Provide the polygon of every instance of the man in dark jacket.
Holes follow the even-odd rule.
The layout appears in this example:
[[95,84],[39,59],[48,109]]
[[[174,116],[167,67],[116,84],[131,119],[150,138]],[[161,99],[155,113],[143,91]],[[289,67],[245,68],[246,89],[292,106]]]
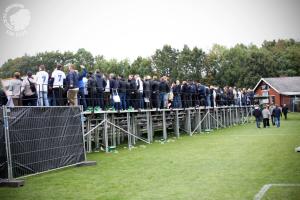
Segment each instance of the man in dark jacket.
[[75,70],[75,65],[71,64],[69,67],[69,72],[66,78],[66,82],[68,90],[67,95],[67,97],[69,105],[73,106],[77,106],[78,104],[78,97],[77,99],[79,88],[78,75]]
[[172,91],[174,96],[173,103],[173,107],[176,108],[180,108],[182,107],[181,96],[181,85],[179,80],[178,79],[174,85],[173,83]]
[[160,106],[161,110],[163,108],[167,108],[168,100],[168,93],[170,92],[170,88],[166,80],[166,77],[162,77],[159,85],[160,99]]
[[282,112],[284,115],[286,121],[287,118],[288,108],[286,104],[284,104],[282,108]]
[[114,109],[119,110],[121,109],[120,103],[121,104],[119,100],[120,100],[119,98],[117,102],[115,98],[114,97],[114,96],[118,96],[119,81],[116,79],[115,74],[111,73],[109,76],[110,86],[111,90],[112,104]]
[[107,83],[106,82],[99,70],[96,70],[95,76],[96,86],[97,84],[96,95],[96,106],[100,106],[101,109],[104,110],[104,90],[106,86]]
[[262,117],[262,113],[259,107],[260,106],[255,106],[255,108],[253,112],[253,116],[254,116],[256,120],[256,124],[257,128],[260,128],[260,124]]
[[137,110],[138,108],[137,90],[137,87],[136,80],[135,80],[133,75],[129,75],[128,79],[129,85],[129,92],[130,100],[129,105],[135,109]]
[[156,76],[153,76],[153,80],[149,82],[151,83],[150,84],[152,89],[152,108],[154,108],[158,109],[160,105],[159,104],[159,97],[160,99],[159,92],[159,82]]
[[127,105],[126,101],[127,97],[126,92],[127,88],[127,84],[123,76],[120,76],[118,77],[119,81],[119,88],[120,104],[121,102],[120,106],[122,110],[126,110],[127,109]]
[[151,84],[150,80],[151,78],[150,76],[146,76],[144,81],[143,88],[144,97],[145,103],[146,108],[149,109],[152,104],[151,101],[151,95],[152,91],[151,88]]
[[281,114],[281,110],[277,104],[275,108],[273,111],[274,119],[275,119],[275,123],[278,129],[280,126],[280,120]]

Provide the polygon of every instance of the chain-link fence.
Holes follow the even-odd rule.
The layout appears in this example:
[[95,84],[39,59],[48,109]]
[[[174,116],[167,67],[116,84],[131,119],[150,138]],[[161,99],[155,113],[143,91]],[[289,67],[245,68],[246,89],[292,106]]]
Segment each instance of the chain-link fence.
[[82,120],[80,107],[2,107],[0,114],[1,118],[0,143],[0,178],[6,178],[11,179],[24,176],[31,174],[35,174],[55,169],[73,165],[82,162],[86,160],[85,155]]

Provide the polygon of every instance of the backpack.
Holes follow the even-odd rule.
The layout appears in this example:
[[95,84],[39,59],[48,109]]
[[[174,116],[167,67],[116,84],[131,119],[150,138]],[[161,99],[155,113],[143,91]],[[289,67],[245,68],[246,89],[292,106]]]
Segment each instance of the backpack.
[[31,91],[34,93],[36,92],[36,89],[35,84],[30,81],[28,77],[28,83],[29,81]]

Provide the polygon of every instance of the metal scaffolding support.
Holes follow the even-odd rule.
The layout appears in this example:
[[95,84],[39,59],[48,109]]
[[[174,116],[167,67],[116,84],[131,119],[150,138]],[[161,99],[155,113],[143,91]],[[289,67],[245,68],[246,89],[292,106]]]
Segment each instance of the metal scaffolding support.
[[101,140],[105,150],[108,153],[112,147],[114,148],[118,145],[127,140],[128,148],[130,149],[139,142],[151,143],[154,139],[154,133],[157,131],[162,131],[162,139],[167,140],[170,134],[174,134],[175,137],[180,137],[180,131],[184,131],[191,136],[195,133],[201,133],[205,131],[209,132],[214,129],[229,127],[239,124],[243,124],[249,122],[249,118],[252,110],[251,106],[246,106],[240,107],[234,106],[230,107],[224,106],[225,107],[203,108],[205,107],[178,109],[152,109],[137,111],[101,111],[92,113],[84,112],[86,122],[85,120],[86,133],[84,134],[87,152],[92,152],[92,142],[94,142],[97,149],[98,145]]

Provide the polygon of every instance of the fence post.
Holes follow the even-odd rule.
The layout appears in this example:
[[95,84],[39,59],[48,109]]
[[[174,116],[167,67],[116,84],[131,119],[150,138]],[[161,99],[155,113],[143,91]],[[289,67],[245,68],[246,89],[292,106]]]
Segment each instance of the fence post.
[[147,125],[147,133],[148,141],[151,142],[153,141],[152,129],[152,125],[151,118],[152,118],[151,113],[150,111],[146,111]]
[[7,107],[5,106],[3,106],[3,114],[4,126],[5,140],[6,146],[7,162],[8,176],[8,180],[10,181],[14,180],[13,179],[12,165],[11,154],[10,142],[9,133],[9,125],[7,112]]
[[178,110],[176,110],[175,113],[175,134],[178,139],[180,137],[179,126],[179,119]]
[[163,139],[166,140],[167,140],[167,135],[166,120],[166,116],[165,111],[164,109],[162,115],[163,113]]
[[84,153],[85,161],[87,161],[86,152],[85,146],[84,131],[84,118],[83,111],[83,107],[81,104],[80,108],[81,116],[81,120],[82,134],[83,143]]
[[[130,116],[130,112],[127,112],[127,131],[130,132],[131,132],[131,122],[130,119],[131,121]],[[128,148],[131,149],[131,135],[129,134],[127,134],[128,138]]]
[[109,152],[108,141],[108,134],[107,119],[107,113],[104,113],[104,131],[105,145],[105,150],[107,154]]

